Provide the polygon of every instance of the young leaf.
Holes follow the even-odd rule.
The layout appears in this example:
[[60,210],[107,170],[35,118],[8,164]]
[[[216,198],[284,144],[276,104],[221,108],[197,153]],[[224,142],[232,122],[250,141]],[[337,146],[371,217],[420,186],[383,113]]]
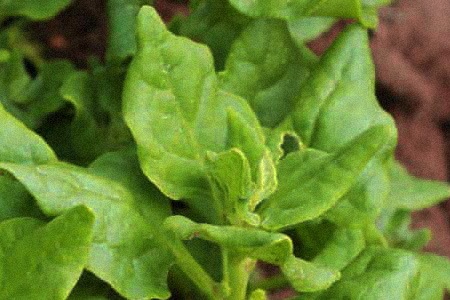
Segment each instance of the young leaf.
[[331,285],[334,281],[338,280],[340,275],[338,271],[296,258],[293,254],[293,247],[291,239],[286,235],[279,233],[270,233],[262,230],[251,228],[241,228],[233,226],[218,226],[206,224],[199,224],[181,216],[173,216],[166,219],[165,226],[172,230],[174,233],[182,239],[199,238],[214,242],[218,244],[225,249],[230,250],[238,256],[243,255],[255,259],[260,260],[280,266],[284,274],[296,290],[301,291],[316,291],[325,289]]
[[[276,230],[316,218],[335,205],[338,200],[351,188],[355,181],[371,159],[388,141],[391,135],[391,128],[387,126],[376,126],[368,130],[339,151],[332,155],[321,154],[316,152],[301,151],[292,153],[278,164],[279,188],[263,205],[259,211],[264,219],[262,224],[265,229]],[[314,159],[306,159],[312,155]]]
[[12,219],[1,223],[0,228],[2,239],[0,251],[0,268],[1,272],[0,291],[0,299],[36,299],[40,298],[55,299],[66,299],[79,277],[87,261],[92,237],[92,229],[94,218],[90,210],[83,206],[78,206],[61,215],[45,226],[39,226],[40,222],[30,219]]
[[[194,200],[190,203],[207,218],[216,222],[222,222],[223,214],[220,210],[222,200],[213,198],[211,191],[211,183],[205,165],[206,153],[211,152],[221,152],[237,146],[246,154],[252,170],[256,170],[264,156],[264,135],[253,112],[244,100],[229,93],[219,90],[210,52],[204,47],[184,38],[176,37],[169,33],[155,11],[149,7],[142,7],[138,17],[138,51],[129,68],[124,90],[124,117],[138,145],[138,153],[143,171],[165,194],[174,199],[183,199]],[[251,148],[240,143],[252,134],[254,143]]]
[[71,0],[44,0],[40,1],[26,0],[20,1],[0,1],[0,18],[11,16],[24,16],[36,20],[40,20],[50,18],[57,14],[61,10],[68,6],[71,2]]
[[[36,199],[42,210],[49,215],[57,215],[69,209],[75,205],[83,204],[91,209],[96,217],[94,228],[94,237],[87,268],[123,295],[130,298],[166,298],[170,295],[166,285],[166,278],[168,270],[172,263],[172,257],[154,236],[159,234],[159,225],[168,212],[163,205],[153,204],[152,194],[148,193],[148,189],[142,187],[142,180],[137,179],[143,174],[135,173],[136,167],[121,168],[121,172],[133,180],[122,181],[116,177],[112,179],[108,176],[110,171],[101,168],[96,171],[56,162],[39,166],[1,163],[1,167],[12,173],[31,193]],[[145,203],[151,206],[145,209]],[[95,175],[98,171],[103,175]],[[127,163],[134,165],[133,161]],[[166,199],[160,199],[167,203]]]

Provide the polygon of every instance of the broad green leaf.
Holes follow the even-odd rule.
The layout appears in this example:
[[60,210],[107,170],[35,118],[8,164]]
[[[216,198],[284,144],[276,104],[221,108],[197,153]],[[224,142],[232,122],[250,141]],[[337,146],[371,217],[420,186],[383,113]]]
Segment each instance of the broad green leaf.
[[214,63],[217,70],[223,70],[225,62],[233,42],[244,28],[250,19],[239,13],[229,4],[227,0],[210,0],[208,1],[198,1],[194,4],[191,0],[190,14],[184,19],[180,20],[179,28],[175,32],[178,34],[188,37],[193,40],[200,42],[206,45],[210,48],[214,58]]
[[391,128],[387,126],[376,126],[366,131],[339,151],[331,155],[307,151],[293,152],[278,164],[279,188],[263,205],[259,211],[264,220],[262,224],[266,229],[275,230],[294,225],[318,217],[335,205],[338,200],[350,189],[367,164],[378,151],[385,146],[391,136]]
[[26,0],[16,1],[2,0],[0,3],[0,18],[11,16],[24,16],[36,20],[40,20],[50,18],[69,5],[73,1],[69,0],[39,0],[41,1]]
[[16,177],[30,192],[36,199],[42,210],[48,215],[57,215],[69,209],[75,205],[83,204],[91,209],[96,217],[94,228],[94,237],[87,268],[100,278],[108,283],[121,294],[129,298],[166,298],[170,295],[166,285],[166,278],[168,270],[173,261],[171,255],[159,242],[158,237],[162,220],[168,215],[167,201],[158,195],[154,198],[148,185],[144,185],[145,180],[139,170],[136,159],[132,159],[124,153],[117,153],[117,158],[101,158],[113,161],[122,161],[119,171],[124,175],[113,175],[112,168],[105,167],[104,162],[94,165],[92,170],[57,162],[37,166],[16,164],[0,164],[2,168],[6,169]]
[[[390,188],[389,184],[387,160],[391,157],[396,143],[396,130],[393,120],[379,105],[374,95],[375,86],[374,69],[368,44],[367,31],[356,25],[351,25],[343,32],[321,58],[317,66],[304,84],[297,99],[295,110],[287,120],[306,146],[332,153],[336,152],[349,141],[355,138],[370,127],[381,125],[385,125],[391,128],[390,137],[383,150],[372,159],[358,179],[356,184],[328,215],[330,219],[342,225],[362,226],[373,221],[384,205]],[[349,218],[350,215],[359,217]]]
[[121,63],[122,62],[135,54],[136,50],[135,30],[137,14],[141,6],[145,4],[151,4],[153,0],[108,0],[107,3],[108,22],[109,28],[108,35],[107,60]]
[[0,148],[0,162],[12,162],[28,164],[37,163],[43,163],[56,160],[56,156],[51,149],[42,138],[30,130],[22,123],[5,110],[0,103],[0,144],[2,145]]
[[173,216],[166,219],[165,226],[172,230],[174,233],[182,239],[201,238],[218,244],[222,247],[233,252],[255,259],[260,260],[280,266],[282,271],[295,289],[299,291],[315,291],[325,289],[331,285],[334,281],[338,280],[340,275],[338,271],[296,258],[293,254],[293,245],[291,239],[286,235],[279,233],[272,233],[253,228],[242,228],[234,226],[217,226],[213,225],[196,223],[182,216]]
[[298,48],[292,40],[285,22],[276,20],[268,20],[262,19],[251,22],[234,42],[226,63],[224,72],[220,74],[221,88],[247,99],[264,127],[274,127],[285,118],[292,110],[301,85],[305,80],[317,59],[305,46]]
[[420,273],[420,264],[416,257],[413,253],[401,250],[373,247],[375,248],[368,248],[348,267],[343,271],[341,280],[336,283],[332,287],[315,299],[392,299],[416,299],[411,297],[414,286],[415,277]]
[[[124,89],[124,117],[138,146],[138,153],[143,171],[165,194],[174,199],[184,199],[193,200],[191,204],[208,218],[219,222],[223,218],[220,199],[215,199],[211,193],[211,182],[205,165],[206,153],[211,152],[220,153],[236,146],[248,157],[251,170],[257,170],[265,154],[264,147],[264,135],[252,110],[242,98],[219,90],[210,52],[205,47],[181,37],[177,37],[168,32],[157,13],[151,7],[142,7],[138,17],[138,51],[129,68]],[[254,142],[251,149],[247,144],[242,144],[251,134]]]
[[79,206],[68,211],[44,226],[32,219],[11,219],[0,224],[0,230],[2,238],[2,245],[0,253],[0,270],[1,274],[0,289],[0,299],[66,299],[72,289],[79,278],[88,258],[90,246],[92,239],[92,230],[94,218],[90,210],[83,206]]
[[[394,130],[395,126],[392,118],[380,107],[374,94],[375,88],[374,68],[368,43],[367,31],[356,25],[351,25],[343,32],[321,58],[311,75],[304,83],[296,101],[296,107],[290,118],[293,127],[305,145],[327,152],[333,152],[369,128],[376,125],[388,125]],[[396,140],[396,136],[392,134],[389,146],[394,147]]]
[[253,17],[267,17],[291,20],[309,16],[320,16],[346,18],[354,18],[360,21],[364,26],[371,27],[375,27],[377,23],[376,13],[377,14],[376,6],[378,8],[378,0],[375,6],[370,1],[358,0],[321,1],[319,0],[292,0],[288,1],[266,0],[256,0],[252,1],[240,0],[229,0],[230,3],[238,10],[244,14]]
[[405,168],[401,166],[398,162],[392,161],[390,169],[391,188],[388,196],[388,200],[386,203],[387,207],[411,210],[418,210],[432,206],[450,197],[450,186],[447,184],[442,182],[427,180],[416,178],[408,174]]

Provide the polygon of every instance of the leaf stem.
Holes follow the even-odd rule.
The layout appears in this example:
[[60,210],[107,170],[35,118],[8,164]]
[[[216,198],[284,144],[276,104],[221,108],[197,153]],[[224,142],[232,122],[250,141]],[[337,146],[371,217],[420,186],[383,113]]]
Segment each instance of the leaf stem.
[[225,299],[234,300],[244,300],[246,299],[249,277],[254,268],[256,264],[256,260],[247,257],[227,249],[223,249],[223,271],[224,275],[223,280],[223,285],[229,287],[230,291],[229,296]]
[[183,242],[175,238],[170,239],[160,234],[159,238],[164,240],[164,244],[168,247],[170,251],[173,255],[175,259],[177,265],[192,281],[198,288],[202,292],[210,299],[214,300],[223,299],[225,298],[225,293],[223,287],[220,283],[215,282],[211,277],[196,260],[192,257],[191,253],[187,250]]

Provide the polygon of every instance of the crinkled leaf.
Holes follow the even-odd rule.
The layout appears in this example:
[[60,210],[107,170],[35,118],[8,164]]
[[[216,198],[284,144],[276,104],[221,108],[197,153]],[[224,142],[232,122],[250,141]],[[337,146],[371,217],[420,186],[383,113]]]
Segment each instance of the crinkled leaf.
[[271,263],[280,266],[282,271],[295,289],[299,291],[315,291],[325,289],[330,286],[333,282],[339,279],[340,275],[338,271],[296,258],[293,254],[293,247],[291,239],[286,235],[279,233],[272,233],[253,228],[243,228],[232,226],[218,226],[206,224],[198,224],[182,216],[173,216],[166,219],[165,224],[170,229],[182,239],[199,238],[214,242],[225,248],[247,256],[256,259]]
[[309,74],[311,68],[316,61],[314,55],[308,52],[305,46],[299,49],[292,41],[285,22],[274,20],[262,20],[252,21],[234,42],[227,60],[224,72],[220,74],[221,87],[230,92],[240,95],[248,101],[257,115],[263,126],[274,127],[288,115],[292,110],[301,85]]
[[214,62],[217,70],[223,70],[226,60],[232,44],[249,21],[249,19],[235,10],[226,0],[210,0],[208,1],[199,1],[191,5],[190,14],[186,18],[181,21],[176,33],[188,37],[193,40],[206,44],[211,50],[214,57]]
[[69,5],[73,1],[69,0],[42,0],[38,1],[30,0],[24,0],[16,1],[2,0],[0,3],[0,18],[4,17],[13,16],[24,16],[36,20],[40,20],[50,18]]
[[394,208],[398,208],[410,210],[418,210],[432,206],[450,197],[450,186],[443,182],[420,179],[409,175],[405,168],[401,166],[398,162],[392,160],[390,171],[391,187],[387,202],[386,203],[387,207]]
[[[96,218],[94,229],[94,239],[87,268],[99,277],[112,285],[118,292],[127,297],[134,298],[166,298],[170,295],[166,285],[166,278],[168,270],[172,262],[172,257],[158,241],[155,236],[158,232],[161,221],[168,214],[167,201],[157,196],[155,200],[147,187],[142,185],[145,179],[139,180],[140,174],[134,160],[122,165],[119,172],[127,175],[111,177],[111,169],[94,165],[93,170],[77,167],[62,163],[43,164],[38,166],[13,164],[1,164],[1,167],[12,173],[31,193],[36,199],[42,210],[49,215],[55,215],[65,211],[75,205],[83,204],[92,209]],[[164,205],[152,201],[166,201]],[[146,208],[145,203],[151,206]],[[118,153],[119,157],[124,154]]]
[[[386,126],[377,126],[368,130],[339,151],[332,155],[321,154],[305,151],[291,153],[278,165],[279,187],[275,193],[265,202],[260,211],[263,218],[263,226],[268,229],[275,230],[316,218],[335,205],[338,200],[349,190],[372,157],[387,143],[391,135],[391,128]],[[304,159],[310,157],[315,154],[315,159]]]
[[43,227],[37,221],[30,219],[12,219],[1,223],[0,228],[2,239],[0,255],[0,268],[1,272],[0,291],[0,299],[37,299],[41,298],[54,299],[66,299],[72,289],[79,278],[88,258],[92,236],[92,230],[94,218],[91,212],[86,207],[80,206],[70,210]]
[[[264,157],[264,151],[260,151],[264,146],[264,135],[253,112],[244,100],[229,93],[219,90],[210,52],[205,47],[183,38],[174,36],[168,31],[155,11],[149,7],[143,7],[138,17],[138,51],[129,68],[124,90],[124,117],[138,145],[138,153],[143,171],[165,194],[174,199],[188,199],[197,201],[192,202],[192,206],[202,212],[204,216],[216,221],[222,217],[220,200],[212,198],[211,185],[205,165],[206,152],[222,152],[243,141],[233,133],[243,134],[245,138],[255,133],[253,149],[241,144],[239,148],[246,154],[252,169],[259,168],[259,162]],[[254,128],[252,133],[247,129],[235,128],[236,122],[244,124],[249,128]]]

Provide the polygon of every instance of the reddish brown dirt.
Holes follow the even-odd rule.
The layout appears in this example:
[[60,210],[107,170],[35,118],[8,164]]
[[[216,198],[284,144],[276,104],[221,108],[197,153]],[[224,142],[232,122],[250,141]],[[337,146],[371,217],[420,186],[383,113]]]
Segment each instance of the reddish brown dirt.
[[[428,1],[422,0],[402,0],[389,7],[383,8],[380,13],[380,24],[372,39],[372,45],[374,60],[376,66],[379,97],[387,110],[391,112],[396,121],[399,133],[399,142],[396,153],[397,159],[401,161],[411,173],[419,177],[448,181],[450,155],[450,41],[446,38],[450,30],[450,2],[443,0]],[[414,214],[414,227],[431,227],[433,238],[426,250],[450,257],[450,201],[441,205]]]

